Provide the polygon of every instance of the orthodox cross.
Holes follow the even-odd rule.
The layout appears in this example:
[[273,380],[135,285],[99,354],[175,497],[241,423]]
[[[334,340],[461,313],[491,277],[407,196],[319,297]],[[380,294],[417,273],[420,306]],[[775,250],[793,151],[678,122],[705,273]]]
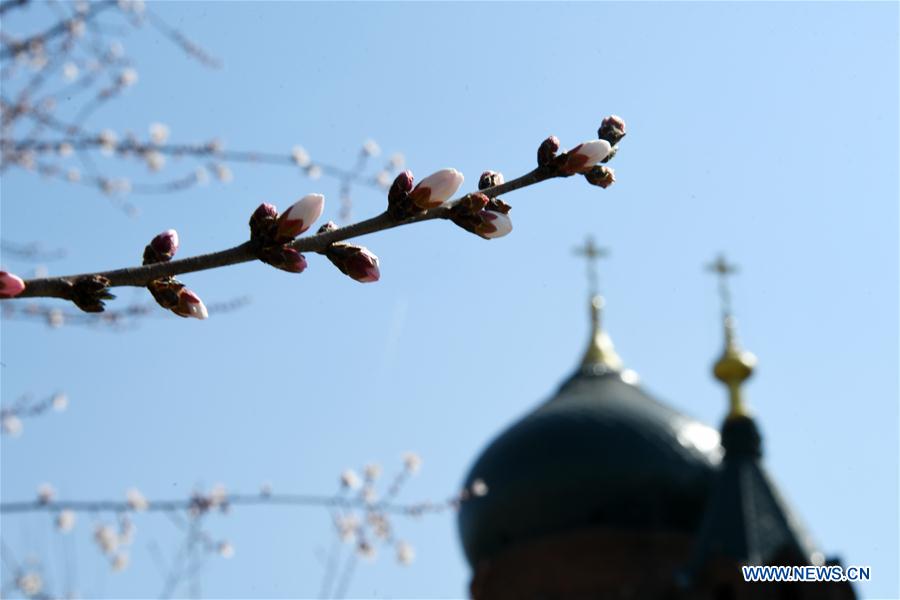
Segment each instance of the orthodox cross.
[[706,270],[715,274],[718,279],[718,290],[722,307],[723,316],[728,317],[731,315],[731,296],[728,281],[728,277],[737,273],[739,269],[735,264],[728,262],[723,254],[719,254],[715,260],[706,266]]
[[583,246],[579,246],[574,249],[575,254],[582,257],[586,260],[587,270],[587,275],[589,286],[589,290],[592,297],[598,294],[598,284],[599,280],[597,262],[601,259],[609,255],[608,249],[597,246],[594,241],[593,237],[588,236]]

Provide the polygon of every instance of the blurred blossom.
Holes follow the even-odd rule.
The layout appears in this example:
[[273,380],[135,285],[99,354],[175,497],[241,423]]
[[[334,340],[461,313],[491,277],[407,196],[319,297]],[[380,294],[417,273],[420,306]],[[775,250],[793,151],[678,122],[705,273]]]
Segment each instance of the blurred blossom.
[[342,487],[349,489],[355,489],[359,488],[361,484],[361,480],[354,470],[350,469],[346,469],[340,476],[340,480]]
[[111,182],[113,187],[113,191],[122,194],[127,194],[131,192],[132,186],[131,181],[126,178],[117,178]]
[[373,511],[368,513],[366,519],[374,534],[374,535],[380,539],[387,540],[390,536],[390,523],[383,513]]
[[380,464],[376,463],[369,463],[364,468],[364,477],[369,481],[376,481],[381,475],[383,470]]
[[194,179],[196,183],[202,185],[207,183],[209,179],[209,175],[207,169],[203,167],[197,167],[194,172]]
[[370,560],[374,560],[376,557],[376,550],[374,546],[368,541],[363,539],[358,542],[357,546],[357,550],[360,556],[366,559]]
[[16,587],[26,596],[32,597],[40,594],[43,589],[43,580],[39,574],[35,572],[28,572],[19,576],[16,580]]
[[79,68],[75,63],[71,62],[66,62],[63,68],[63,76],[67,81],[71,81],[77,78],[79,73]]
[[306,169],[306,174],[310,179],[315,180],[319,179],[322,175],[322,169],[318,165],[314,165],[310,164]]
[[359,519],[353,514],[336,517],[335,524],[339,536],[342,541],[348,541],[353,538],[360,525]]
[[376,183],[380,186],[386,189],[390,187],[392,180],[389,172],[385,170],[377,172],[376,179]]
[[224,148],[224,143],[219,138],[215,138],[206,143],[206,149],[210,152],[214,154],[220,153]]
[[228,500],[228,495],[226,487],[222,483],[217,483],[212,488],[209,495],[209,500],[212,507],[220,506],[226,504]]
[[72,510],[66,509],[58,513],[56,520],[56,527],[61,532],[68,532],[73,529],[76,521],[76,515]]
[[154,172],[158,172],[164,167],[166,160],[165,156],[159,152],[154,150],[144,153],[144,158],[149,169]]
[[488,492],[488,487],[486,483],[481,479],[475,479],[471,485],[471,491],[474,496],[479,497],[485,496]]
[[59,156],[64,158],[70,156],[74,151],[73,145],[67,142],[63,142],[58,145],[57,151]]
[[48,504],[53,501],[56,495],[56,490],[50,483],[44,483],[39,486],[37,491],[38,501],[42,504]]
[[57,393],[52,397],[51,402],[53,409],[59,412],[66,410],[69,402],[68,398],[66,394],[61,392]]
[[404,468],[411,473],[416,473],[420,469],[422,464],[422,460],[420,456],[413,452],[407,452],[403,454],[403,460]]
[[412,563],[415,557],[415,552],[413,547],[408,542],[401,541],[396,545],[397,561],[404,565],[408,565]]
[[304,168],[310,165],[311,160],[310,156],[306,150],[301,146],[298,145],[293,147],[291,154],[292,159],[297,166]]
[[143,494],[136,488],[131,488],[126,493],[126,500],[130,509],[137,512],[145,511],[148,507],[149,503]]
[[74,37],[82,37],[85,31],[85,22],[81,19],[73,19],[68,22],[67,27],[70,34]]
[[64,314],[62,310],[58,308],[52,308],[47,314],[47,324],[52,328],[58,328],[63,326],[65,322],[65,318]]
[[70,182],[76,182],[80,181],[81,177],[80,170],[73,168],[67,171],[66,175],[66,179]]
[[117,552],[111,561],[111,566],[112,570],[117,572],[122,571],[129,565],[129,555],[124,552]]
[[149,126],[150,139],[153,143],[159,145],[163,144],[168,140],[170,133],[169,127],[163,123],[155,122]]
[[35,154],[31,151],[26,151],[21,153],[16,157],[19,165],[24,168],[28,170],[34,169],[35,165]]
[[94,539],[104,554],[111,554],[116,551],[119,545],[118,536],[116,532],[110,525],[104,524],[98,524],[95,528],[94,535]]
[[22,421],[15,415],[11,414],[5,414],[0,421],[0,426],[3,432],[9,435],[18,436],[22,433],[23,427]]
[[398,152],[393,154],[389,159],[390,165],[393,169],[400,169],[404,166],[405,162],[405,158],[403,154]]
[[220,163],[216,163],[213,168],[215,172],[216,178],[220,181],[224,183],[230,183],[233,179],[233,174],[229,167],[225,165]]
[[223,541],[218,544],[217,550],[220,556],[224,558],[229,559],[233,557],[235,553],[235,548],[229,541]]
[[118,139],[116,133],[109,129],[103,129],[98,136],[98,139],[102,153],[108,155],[113,154]]
[[365,503],[370,504],[374,504],[378,500],[378,496],[376,490],[372,486],[368,485],[363,488],[361,494],[362,498]]
[[120,545],[130,545],[132,542],[136,531],[136,527],[131,519],[127,515],[123,515],[120,520],[118,537]]
[[119,41],[111,41],[109,48],[109,54],[114,58],[119,58],[124,55],[125,51],[123,44]]
[[381,149],[377,143],[373,140],[370,139],[365,141],[362,148],[362,152],[366,155],[370,157],[376,157],[381,153]]
[[41,70],[46,66],[48,62],[48,57],[44,54],[40,54],[35,56],[31,59],[30,64],[31,68],[37,71]]

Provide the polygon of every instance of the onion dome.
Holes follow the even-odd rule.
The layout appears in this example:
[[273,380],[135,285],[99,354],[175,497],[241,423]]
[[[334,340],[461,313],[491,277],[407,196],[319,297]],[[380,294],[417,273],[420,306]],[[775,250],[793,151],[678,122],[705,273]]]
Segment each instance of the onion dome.
[[695,532],[702,516],[714,470],[721,456],[717,431],[682,414],[651,396],[638,385],[636,374],[624,367],[601,323],[602,298],[596,295],[591,302],[592,333],[580,367],[562,384],[557,393],[499,435],[475,462],[465,481],[466,489],[487,488],[485,496],[476,495],[460,505],[458,524],[465,554],[472,567],[521,543],[553,535],[592,528],[603,528],[620,531]]

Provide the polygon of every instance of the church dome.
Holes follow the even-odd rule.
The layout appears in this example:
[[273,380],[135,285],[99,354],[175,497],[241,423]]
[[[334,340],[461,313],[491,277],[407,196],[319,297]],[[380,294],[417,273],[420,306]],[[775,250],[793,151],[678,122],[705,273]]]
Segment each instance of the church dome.
[[653,398],[637,385],[637,375],[624,369],[599,321],[602,299],[596,297],[592,306],[593,333],[580,369],[562,384],[558,392],[496,438],[476,461],[466,479],[466,489],[487,489],[487,493],[462,502],[458,524],[465,554],[472,566],[520,543],[550,535],[593,528],[613,530],[694,533],[699,526],[721,450],[717,431],[684,415]]

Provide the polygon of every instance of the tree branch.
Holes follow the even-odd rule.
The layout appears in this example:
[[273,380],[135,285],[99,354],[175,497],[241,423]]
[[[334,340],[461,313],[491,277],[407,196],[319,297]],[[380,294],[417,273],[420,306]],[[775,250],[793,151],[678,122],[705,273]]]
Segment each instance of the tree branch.
[[[142,287],[157,279],[188,273],[212,269],[257,260],[254,245],[249,241],[225,250],[172,261],[106,271],[66,276],[33,279],[25,281],[25,290],[16,298],[39,297],[52,297],[69,299],[73,283],[79,279],[98,276],[107,279],[110,287],[129,286]],[[441,218],[447,218],[451,210],[461,199],[457,199],[449,203],[401,221],[395,220],[385,212],[375,217],[329,231],[298,239],[287,245],[300,252],[320,252],[337,242],[405,225]],[[535,184],[550,178],[562,176],[554,170],[546,167],[539,167],[524,175],[505,183],[485,189],[480,191],[490,198]]]

